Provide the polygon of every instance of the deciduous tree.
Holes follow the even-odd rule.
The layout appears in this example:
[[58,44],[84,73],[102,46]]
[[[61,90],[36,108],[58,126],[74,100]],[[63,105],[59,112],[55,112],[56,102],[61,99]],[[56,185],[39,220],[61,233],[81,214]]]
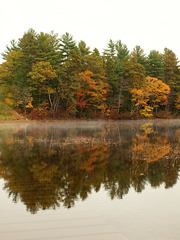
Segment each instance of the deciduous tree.
[[139,88],[134,88],[131,90],[132,96],[132,101],[134,101],[136,106],[138,110],[141,109],[141,115],[148,117],[152,115],[151,112],[152,111],[156,108],[162,105],[166,105],[167,103],[167,99],[168,95],[170,92],[170,87],[166,84],[164,83],[160,80],[156,78],[154,78],[147,76],[149,77],[146,77],[143,85],[138,89]]
[[55,92],[56,92],[56,88],[58,87],[57,82],[57,76],[55,68],[54,70],[53,68],[49,62],[40,61],[42,62],[38,62],[32,66],[32,71],[28,73],[31,78],[31,83],[30,81],[31,88],[34,93],[38,94],[38,101],[39,103],[43,101],[43,100],[47,100],[47,96],[49,101],[51,111],[55,110],[54,109],[54,106],[52,97]]
[[100,79],[98,79],[98,81],[94,78],[94,74],[90,71],[86,70],[85,72],[79,73],[79,75],[77,76],[79,84],[79,89],[76,93],[76,100],[74,104],[69,108],[70,110],[75,109],[77,112],[79,108],[82,114],[83,109],[88,108],[94,110],[98,110],[105,111],[105,102],[108,88],[107,90],[107,87],[109,86]]

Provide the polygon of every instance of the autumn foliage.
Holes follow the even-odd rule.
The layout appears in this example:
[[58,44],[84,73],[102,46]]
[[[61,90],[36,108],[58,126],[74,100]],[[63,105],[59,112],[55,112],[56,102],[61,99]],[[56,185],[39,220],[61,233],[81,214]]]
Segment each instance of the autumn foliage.
[[140,89],[134,88],[131,90],[132,96],[132,101],[136,102],[135,103],[135,107],[139,110],[140,108],[140,113],[145,117],[153,116],[152,115],[152,113],[154,109],[159,107],[162,105],[166,105],[167,103],[167,99],[168,95],[170,92],[170,87],[166,84],[164,83],[160,80],[159,79],[147,76],[143,84]]
[[105,102],[107,94],[107,87],[109,86],[100,79],[97,79],[97,80],[93,78],[94,74],[90,71],[87,70],[84,72],[79,73],[77,77],[79,84],[79,89],[75,94],[75,101],[73,105],[69,107],[69,110],[75,109],[79,108],[81,111],[81,112],[86,108],[96,109],[104,111],[106,109],[105,104]]
[[175,114],[179,114],[180,70],[178,60],[173,52],[165,47],[163,55],[156,50],[152,50],[147,57],[144,51],[140,46],[136,46],[130,54],[126,45],[119,40],[115,42],[110,40],[102,55],[96,47],[92,52],[83,40],[77,45],[72,36],[68,33],[63,34],[60,38],[52,32],[49,34],[42,32],[38,34],[33,29],[29,29],[18,42],[12,41],[3,54],[4,61],[0,67],[1,101],[5,101],[8,105],[29,115],[31,119],[45,111],[44,118],[48,117],[58,118],[58,113],[61,112],[63,116],[90,118],[96,115],[105,118],[112,118],[116,119],[123,118],[127,112],[128,117],[133,117],[135,113],[139,117],[152,117],[155,112],[162,111],[166,111],[166,115],[170,111]]

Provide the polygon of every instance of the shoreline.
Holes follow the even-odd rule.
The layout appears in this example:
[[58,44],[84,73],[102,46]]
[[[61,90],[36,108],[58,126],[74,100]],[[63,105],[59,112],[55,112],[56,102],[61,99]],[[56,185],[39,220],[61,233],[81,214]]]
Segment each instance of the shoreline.
[[160,120],[158,121],[165,120],[180,120],[180,117],[176,117],[178,118],[148,118],[130,119],[41,119],[35,120],[27,119],[9,120],[0,120],[0,124],[3,123],[50,123],[55,122],[53,123],[60,122],[98,122],[102,121],[107,122],[112,122],[129,121],[153,121]]

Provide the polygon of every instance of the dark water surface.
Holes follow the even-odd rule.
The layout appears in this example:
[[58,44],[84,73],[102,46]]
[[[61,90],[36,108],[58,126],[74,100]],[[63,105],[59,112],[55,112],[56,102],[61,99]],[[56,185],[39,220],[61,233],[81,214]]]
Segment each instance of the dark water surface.
[[180,183],[179,179],[180,163],[180,120],[152,120],[147,121],[128,121],[106,122],[102,121],[35,123],[0,123],[0,240],[49,240],[54,239],[77,240],[142,240],[180,240]]

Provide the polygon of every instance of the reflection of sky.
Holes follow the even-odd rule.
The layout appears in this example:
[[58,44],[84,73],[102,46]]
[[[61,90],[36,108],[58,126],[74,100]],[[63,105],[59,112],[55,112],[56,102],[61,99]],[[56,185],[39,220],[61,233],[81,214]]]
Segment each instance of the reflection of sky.
[[[132,188],[129,192],[123,199],[116,199],[112,200],[108,197],[107,192],[102,189],[97,193],[92,193],[86,201],[81,201],[77,202],[74,208],[68,209],[61,208],[56,210],[39,211],[35,216],[25,211],[25,207],[22,203],[14,204],[11,199],[8,199],[5,191],[1,190],[0,195],[0,211],[1,215],[0,222],[0,239],[22,240],[31,239],[45,240],[48,239],[77,239],[81,240],[100,239],[106,240],[111,239],[148,240],[153,239],[179,239],[180,233],[179,225],[180,219],[180,207],[179,203],[180,195],[180,181],[172,188],[165,190],[163,186],[157,189],[153,189],[147,185],[144,191],[140,194],[136,193]],[[1,180],[1,189],[4,183],[3,180]]]

